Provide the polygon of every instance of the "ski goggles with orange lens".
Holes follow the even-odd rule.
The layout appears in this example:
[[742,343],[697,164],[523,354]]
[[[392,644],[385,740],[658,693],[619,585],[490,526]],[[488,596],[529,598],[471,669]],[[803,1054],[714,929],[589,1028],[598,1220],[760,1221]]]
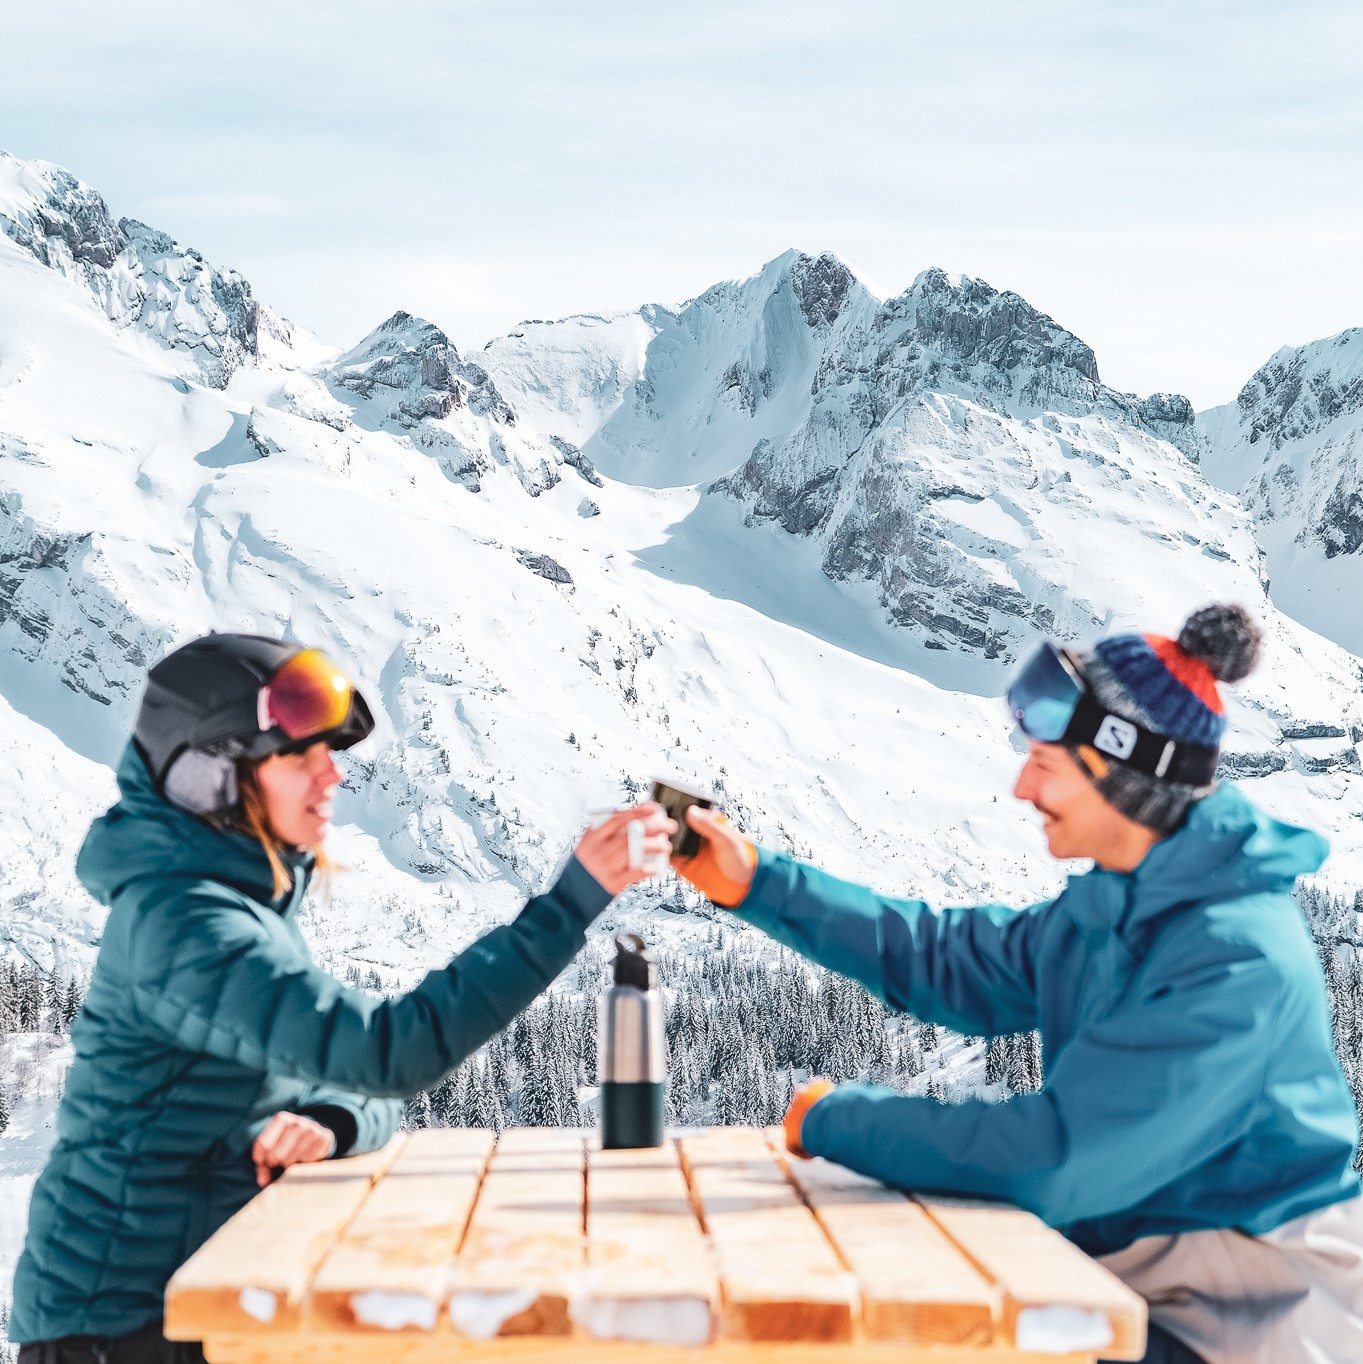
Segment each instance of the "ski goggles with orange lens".
[[1010,714],[1024,734],[1040,743],[1091,746],[1133,769],[1161,780],[1203,787],[1214,781],[1219,749],[1173,740],[1108,710],[1098,702],[1072,653],[1046,640],[1018,672],[1007,690],[1006,703]]
[[325,654],[316,649],[305,649],[286,660],[259,691],[257,699],[258,722],[262,733],[277,729],[295,743],[334,733],[335,737],[349,742],[333,743],[332,747],[348,747],[369,732],[373,724],[367,708],[349,680]]

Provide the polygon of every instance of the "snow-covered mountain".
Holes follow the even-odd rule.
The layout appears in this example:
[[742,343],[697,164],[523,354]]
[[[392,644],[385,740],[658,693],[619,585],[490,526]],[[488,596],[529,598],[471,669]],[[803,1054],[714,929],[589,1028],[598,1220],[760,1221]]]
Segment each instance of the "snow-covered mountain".
[[1278,351],[1247,383],[1234,402],[1201,415],[1206,473],[1221,487],[1237,493],[1255,519],[1257,534],[1266,551],[1274,598],[1286,612],[1363,655],[1363,423],[1363,329],[1354,328],[1329,338]]
[[44,161],[22,162],[0,150],[0,232],[44,266],[82,287],[115,327],[135,329],[184,360],[179,371],[201,383],[221,389],[242,365],[255,362],[274,345],[292,350],[297,339],[293,328],[255,301],[249,283],[235,271],[219,271],[165,234],[131,218],[114,219],[102,197],[67,171]]
[[[1166,607],[1133,570],[1160,543],[1181,561],[1161,574],[1177,595],[1205,575],[1200,557],[1228,554],[1257,576],[1257,552],[1243,518],[1228,514],[1183,453],[1194,451],[1192,407],[1176,394],[1138,400],[1102,386],[1092,350],[1017,296],[929,269],[902,296],[880,304],[836,259],[788,252],[747,282],[716,286],[674,314],[656,308],[613,319],[579,318],[528,326],[486,348],[486,365],[514,406],[531,409],[541,424],[561,423],[603,470],[618,478],[653,484],[699,483],[740,505],[748,525],[771,523],[811,543],[825,575],[838,583],[871,584],[885,618],[898,628],[893,653],[948,683],[997,690],[1002,670],[1041,629],[1073,636],[1101,629],[1123,592],[1138,594],[1131,613]],[[943,669],[921,651],[961,653]],[[1257,583],[1235,588],[1259,596]]]
[[66,962],[87,960],[100,920],[73,879],[70,860],[91,814],[106,802],[148,662],[209,627],[285,631],[349,660],[379,719],[378,733],[351,756],[335,841],[342,863],[331,903],[312,910],[323,955],[409,971],[435,960],[545,879],[588,812],[665,773],[711,785],[755,835],[887,888],[949,899],[1034,899],[1059,883],[1029,812],[1007,798],[1018,763],[998,698],[1009,663],[1043,631],[1073,637],[1130,625],[1176,630],[1187,610],[1212,598],[1243,599],[1267,620],[1269,660],[1234,705],[1233,770],[1266,805],[1331,834],[1337,883],[1363,885],[1360,662],[1274,609],[1249,514],[1203,477],[1188,403],[1165,394],[1141,401],[1103,387],[1090,349],[1016,296],[929,270],[900,298],[880,302],[835,257],[786,253],[748,280],[718,285],[684,307],[525,325],[472,358],[427,321],[400,311],[340,355],[267,311],[240,277],[110,213],[97,193],[57,168],[2,158],[0,172],[0,715],[16,742],[0,753],[1,949]]

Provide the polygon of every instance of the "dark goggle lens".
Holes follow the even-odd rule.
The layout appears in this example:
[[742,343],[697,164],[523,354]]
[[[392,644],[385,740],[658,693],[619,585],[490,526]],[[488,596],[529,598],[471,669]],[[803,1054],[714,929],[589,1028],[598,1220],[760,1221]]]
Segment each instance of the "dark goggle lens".
[[301,740],[336,728],[344,722],[351,706],[352,684],[321,651],[312,649],[299,652],[280,666],[260,693],[260,718],[262,731],[276,726],[292,740]]
[[1007,704],[1012,717],[1027,736],[1043,743],[1055,743],[1062,739],[1083,694],[1083,689],[1054,646],[1048,643],[1041,647],[1023,667],[1008,689]]

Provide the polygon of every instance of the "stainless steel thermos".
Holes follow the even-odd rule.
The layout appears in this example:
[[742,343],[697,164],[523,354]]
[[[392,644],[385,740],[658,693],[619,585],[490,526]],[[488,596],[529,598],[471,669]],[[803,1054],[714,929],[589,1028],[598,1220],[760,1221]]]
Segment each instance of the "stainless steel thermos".
[[613,984],[602,996],[599,1035],[599,1066],[602,1146],[606,1149],[662,1146],[667,1075],[663,1004],[656,983],[656,965],[643,939],[634,933],[617,936]]

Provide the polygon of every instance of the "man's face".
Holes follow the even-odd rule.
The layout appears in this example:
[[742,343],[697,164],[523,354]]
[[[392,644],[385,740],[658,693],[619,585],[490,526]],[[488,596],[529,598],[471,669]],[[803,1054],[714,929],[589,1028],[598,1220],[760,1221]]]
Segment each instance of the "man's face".
[[1043,829],[1051,854],[1058,859],[1093,858],[1102,861],[1119,831],[1116,826],[1131,823],[1103,799],[1088,776],[1063,746],[1029,740],[1029,753],[1014,788],[1014,797],[1032,804],[1044,817]]

